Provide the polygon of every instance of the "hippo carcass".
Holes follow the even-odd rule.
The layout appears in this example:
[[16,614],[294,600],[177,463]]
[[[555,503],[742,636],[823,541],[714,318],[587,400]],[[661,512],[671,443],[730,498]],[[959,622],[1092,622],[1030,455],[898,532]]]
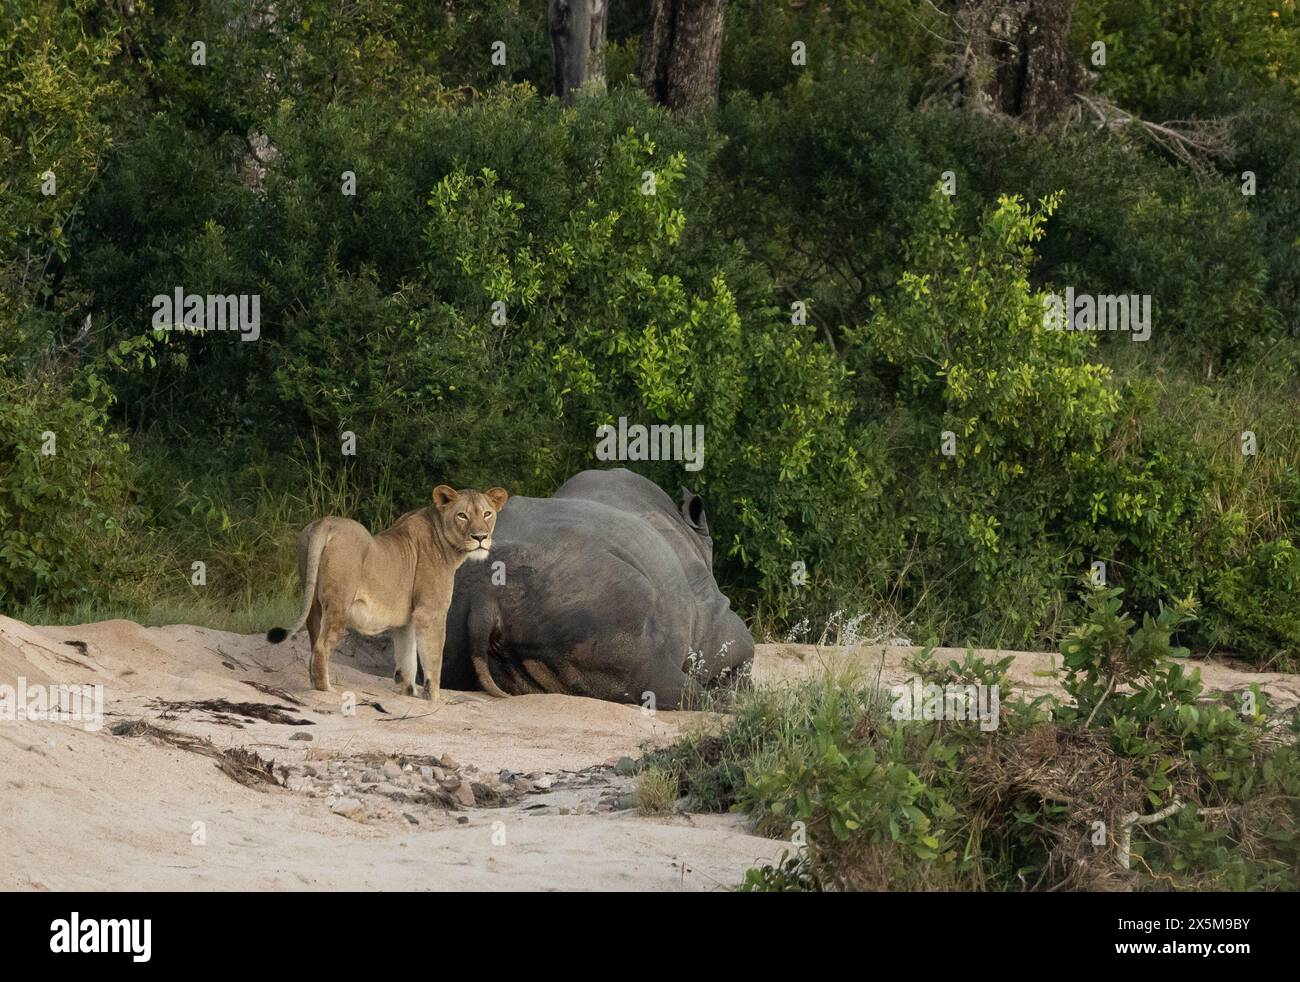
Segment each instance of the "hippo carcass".
[[482,688],[497,695],[555,692],[677,709],[686,692],[749,678],[755,642],[712,576],[712,546],[702,499],[684,489],[680,508],[654,483],[626,469],[581,471],[549,498],[512,497],[499,515],[491,554],[486,562],[464,564],[457,573],[448,622],[441,685],[455,689]]

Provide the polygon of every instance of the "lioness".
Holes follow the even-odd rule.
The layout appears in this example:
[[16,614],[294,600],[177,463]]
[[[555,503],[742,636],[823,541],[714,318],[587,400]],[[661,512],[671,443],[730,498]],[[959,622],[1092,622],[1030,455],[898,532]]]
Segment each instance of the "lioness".
[[433,505],[404,514],[392,527],[374,536],[355,520],[327,516],[307,526],[298,540],[298,564],[305,595],[302,615],[291,631],[276,627],[267,632],[267,641],[278,644],[307,626],[311,642],[310,678],[315,689],[330,692],[329,659],[348,628],[369,636],[392,631],[397,665],[396,682],[398,693],[414,695],[417,651],[425,676],[424,698],[438,698],[448,609],[451,601],[456,570],[466,559],[483,560],[489,553],[497,515],[509,496],[503,488],[459,492],[444,484],[433,489]]

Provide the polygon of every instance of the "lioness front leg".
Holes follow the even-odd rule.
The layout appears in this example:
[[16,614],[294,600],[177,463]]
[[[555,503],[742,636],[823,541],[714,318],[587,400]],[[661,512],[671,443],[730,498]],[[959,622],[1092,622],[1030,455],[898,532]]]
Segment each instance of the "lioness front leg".
[[423,698],[436,701],[440,693],[440,680],[446,632],[445,615],[434,622],[416,623],[415,630],[419,659],[425,675]]
[[417,634],[413,623],[409,623],[392,632],[396,668],[395,673],[395,687],[398,694],[414,696],[416,692],[417,654]]

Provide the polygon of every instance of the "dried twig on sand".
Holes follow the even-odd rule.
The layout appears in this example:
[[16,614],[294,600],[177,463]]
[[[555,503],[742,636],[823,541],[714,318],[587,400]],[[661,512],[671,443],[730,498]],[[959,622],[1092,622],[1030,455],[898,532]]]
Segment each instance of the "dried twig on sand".
[[267,694],[296,706],[303,705],[301,701],[285,690],[265,683],[243,678],[242,682],[266,694]]
[[163,743],[194,753],[213,758],[220,769],[234,780],[243,785],[260,789],[264,784],[281,785],[283,780],[274,772],[274,761],[269,761],[252,751],[241,747],[223,751],[218,748],[208,739],[156,726],[144,720],[137,719],[122,722],[113,726],[110,731],[113,735],[130,737],[147,736]]
[[231,724],[230,717],[237,716],[279,724],[295,726],[315,725],[312,721],[295,717],[286,712],[292,707],[274,704],[254,703],[233,703],[225,699],[213,699],[197,701],[173,701],[156,698],[149,704],[170,715],[179,712],[201,711],[212,714],[218,722],[239,726],[238,722]]

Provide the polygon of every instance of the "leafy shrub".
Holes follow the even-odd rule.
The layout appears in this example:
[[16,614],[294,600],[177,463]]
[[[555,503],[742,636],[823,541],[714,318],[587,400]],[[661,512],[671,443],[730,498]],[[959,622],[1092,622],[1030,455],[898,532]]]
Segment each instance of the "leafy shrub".
[[[200,198],[210,177],[225,208],[215,218],[156,221],[148,201],[130,191],[158,177],[159,150],[172,138],[162,124],[136,148],[97,201],[97,219],[124,208],[130,246],[110,244],[90,253],[82,269],[87,282],[140,323],[157,284],[261,293],[264,342],[245,346],[227,337],[167,338],[157,372],[122,380],[143,418],[170,427],[168,403],[153,401],[158,376],[198,378],[196,426],[223,433],[252,418],[288,443],[305,431],[331,443],[344,430],[355,432],[360,453],[348,473],[372,486],[385,461],[392,461],[395,492],[407,501],[424,500],[431,479],[490,483],[509,473],[515,491],[547,493],[576,470],[594,464],[595,428],[619,417],[705,426],[707,466],[695,488],[708,498],[723,576],[743,598],[774,594],[797,558],[830,574],[868,561],[873,525],[862,433],[850,423],[845,369],[814,341],[811,329],[778,321],[769,294],[734,249],[711,240],[688,216],[700,202],[701,168],[714,150],[708,128],[681,128],[633,91],[569,107],[539,102],[528,90],[504,90],[458,111],[432,106],[395,120],[366,108],[330,108],[311,121],[285,116],[269,129],[278,152],[258,194],[220,183],[220,162],[209,154],[191,179]],[[339,194],[337,174],[349,164],[366,177],[355,200]],[[144,253],[144,280],[132,287],[119,284],[125,257]],[[667,488],[682,480],[681,465],[668,462],[644,469]],[[496,303],[505,304],[506,324],[492,322]],[[646,172],[655,174],[654,194],[642,192]]]
[[1255,4],[1226,0],[1202,0],[1193,11],[1156,0],[1081,0],[1072,25],[1076,51],[1082,59],[1096,40],[1107,44],[1108,63],[1099,73],[1101,86],[1120,102],[1146,111],[1188,84],[1225,71],[1261,82],[1281,81],[1300,90],[1300,13],[1293,4]]
[[[846,57],[857,57],[869,62],[887,62],[894,67],[930,64],[943,49],[940,34],[947,22],[940,8],[923,0],[844,0],[835,4],[775,4],[757,0],[732,0],[728,12],[728,28],[724,36],[721,72],[723,97],[739,93],[760,96],[797,84],[810,77],[818,77]],[[796,40],[804,44],[805,65],[794,65],[792,47]]]
[[[295,498],[294,475],[311,474],[372,525],[426,498],[431,482],[507,482],[520,493],[545,494],[593,460],[595,426],[620,417],[706,425],[706,469],[685,479],[709,500],[720,582],[742,610],[773,631],[889,610],[913,633],[959,643],[1050,645],[1077,614],[1076,573],[1099,559],[1140,612],[1155,614],[1162,596],[1197,596],[1203,612],[1182,639],[1287,666],[1298,656],[1290,529],[1300,506],[1288,322],[1294,288],[1296,206],[1285,16],[1225,55],[1251,17],[1213,2],[1190,27],[1151,4],[1086,3],[1080,17],[1122,48],[1158,29],[1174,39],[1157,59],[1115,57],[1098,83],[1111,94],[1197,116],[1236,108],[1237,153],[1219,162],[1225,179],[1195,178],[1145,145],[1085,131],[1039,136],[926,99],[947,20],[928,2],[778,5],[733,2],[724,51],[724,107],[717,117],[677,121],[627,86],[572,108],[537,98],[550,84],[541,7],[510,0],[420,6],[384,1],[337,10],[323,0],[293,0],[273,20],[232,14],[225,2],[127,7],[20,0],[21,26],[0,48],[0,154],[29,189],[53,152],[62,188],[57,198],[9,194],[0,205],[1,281],[17,302],[0,306],[0,362],[13,378],[44,371],[45,350],[77,338],[73,363],[148,331],[151,296],[175,288],[262,296],[262,342],[169,335],[153,343],[154,365],[111,371],[112,418],[167,478],[141,488],[159,568],[181,560],[168,546],[209,554],[231,599],[287,586],[283,568],[253,558],[258,531],[285,550],[308,504]],[[1158,324],[1148,346],[1036,330],[1038,292],[1067,285],[1155,294]],[[640,5],[614,5],[611,64],[633,62]],[[186,46],[196,31],[210,37],[211,71],[192,71]],[[1245,427],[1260,433],[1262,452],[1247,464],[1232,444]],[[677,464],[638,468],[671,490],[684,479]],[[956,197],[932,201],[935,178],[951,169]],[[1262,193],[1243,198],[1238,174],[1258,170]],[[809,65],[790,65],[790,41],[807,41]],[[29,136],[46,117],[60,124],[39,147]],[[357,457],[335,453],[342,431],[357,435]],[[944,429],[958,435],[958,458],[938,452]],[[490,65],[489,44],[506,40],[508,65]],[[1212,73],[1187,51],[1225,56]],[[357,174],[357,195],[340,194],[343,171]],[[790,307],[809,300],[808,324]]]
[[767,865],[747,870],[743,883],[737,888],[739,892],[818,892],[823,889],[808,858],[798,855],[790,856],[788,851],[783,851],[781,860],[775,866]]
[[1240,562],[1217,572],[1206,591],[1212,607],[1206,632],[1207,641],[1230,649],[1270,654],[1273,660],[1283,665],[1294,665],[1300,652],[1300,556],[1289,537],[1260,543]]
[[[803,683],[781,700],[759,689],[738,707],[737,728],[752,738],[723,741],[749,775],[737,802],[764,829],[785,837],[794,821],[807,834],[807,849],[777,864],[750,871],[742,890],[950,887],[987,889],[1166,888],[1294,889],[1300,836],[1295,790],[1300,783],[1295,724],[1288,732],[1258,687],[1230,697],[1206,697],[1197,672],[1189,672],[1171,637],[1194,614],[1189,604],[1177,604],[1138,623],[1123,610],[1119,589],[1090,591],[1086,617],[1062,644],[1063,684],[1072,701],[1041,697],[1029,703],[1007,699],[1007,659],[993,663],[973,655],[941,666],[925,651],[909,666],[933,684],[995,684],[1002,688],[1003,723],[993,732],[954,722],[897,721],[880,710],[870,686],[830,678]],[[758,735],[748,722],[751,705],[764,705],[766,726]],[[1164,821],[1139,827],[1131,818],[1169,809]],[[1130,872],[1120,865],[1122,839],[1138,862]],[[1098,820],[1107,836],[1095,842]]]
[[[1182,809],[1166,837],[1133,847],[1153,876],[1176,874],[1237,889],[1252,887],[1294,888],[1300,848],[1300,815],[1293,789],[1300,785],[1300,759],[1296,755],[1296,734],[1283,731],[1266,695],[1257,686],[1226,699],[1206,699],[1199,670],[1187,671],[1182,660],[1189,652],[1170,646],[1171,634],[1194,616],[1194,606],[1185,602],[1145,617],[1140,627],[1122,611],[1119,590],[1102,588],[1088,595],[1089,614],[1062,644],[1066,674],[1063,684],[1076,703],[1057,712],[1062,721],[1105,727],[1115,750],[1138,763],[1152,811],[1169,805]],[[1227,821],[1207,818],[1221,812]]]
[[38,597],[61,603],[102,595],[112,578],[128,568],[118,553],[125,530],[135,516],[130,493],[132,471],[126,442],[114,429],[105,414],[111,395],[97,374],[88,373],[62,384],[51,380],[20,380],[0,375],[0,604],[19,605]]
[[[1042,302],[1027,283],[1033,245],[1056,204],[1050,199],[1035,212],[1007,197],[987,214],[975,239],[960,232],[951,203],[936,195],[907,246],[908,268],[896,293],[879,302],[876,317],[848,333],[846,354],[864,403],[886,384],[897,393],[889,407],[897,442],[909,451],[895,461],[894,486],[932,505],[899,514],[901,537],[923,557],[912,565],[902,589],[915,595],[939,582],[945,598],[973,635],[994,633],[987,617],[998,617],[997,636],[1023,640],[1033,635],[1060,602],[1061,542],[1053,542],[1053,530],[1078,515],[1084,470],[1106,442],[1118,402],[1108,371],[1088,360],[1091,341],[1086,335],[1044,329]],[[1026,500],[1052,503],[1041,509],[1025,509]],[[945,453],[945,433],[952,433],[951,457]]]

